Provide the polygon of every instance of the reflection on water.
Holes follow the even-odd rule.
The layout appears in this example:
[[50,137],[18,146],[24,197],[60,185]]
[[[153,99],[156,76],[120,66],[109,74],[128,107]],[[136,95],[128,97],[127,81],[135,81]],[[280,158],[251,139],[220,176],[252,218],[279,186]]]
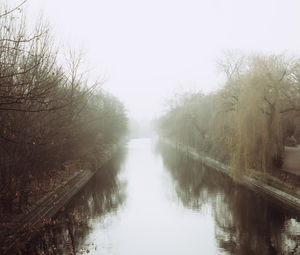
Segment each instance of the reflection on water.
[[215,224],[215,236],[219,250],[229,254],[295,254],[299,252],[300,230],[300,223],[296,221],[296,216],[275,205],[251,191],[241,186],[236,184],[226,175],[204,166],[201,162],[192,160],[165,146],[160,145],[159,150],[162,155],[165,167],[170,173],[173,179],[176,192],[185,207],[201,212],[207,203],[211,206]]
[[89,252],[90,246],[84,250],[86,237],[93,229],[92,221],[96,219],[100,221],[102,217],[113,217],[117,210],[124,202],[125,198],[124,187],[125,183],[121,183],[117,178],[123,157],[125,152],[121,151],[115,156],[114,160],[108,163],[101,169],[97,173],[84,189],[77,194],[68,205],[67,208],[63,208],[55,217],[45,224],[42,230],[40,230],[33,236],[33,240],[22,250],[22,254],[82,254],[82,252]]
[[299,224],[295,215],[273,204],[251,191],[232,182],[227,176],[205,167],[199,162],[194,161],[163,145],[156,145],[147,139],[137,139],[130,141],[127,147],[127,154],[124,158],[120,157],[115,159],[110,165],[102,169],[97,175],[71,203],[41,231],[36,242],[28,245],[28,254],[68,254],[147,255],[160,254],[164,255],[195,254],[294,254],[300,251],[298,246],[300,233]]

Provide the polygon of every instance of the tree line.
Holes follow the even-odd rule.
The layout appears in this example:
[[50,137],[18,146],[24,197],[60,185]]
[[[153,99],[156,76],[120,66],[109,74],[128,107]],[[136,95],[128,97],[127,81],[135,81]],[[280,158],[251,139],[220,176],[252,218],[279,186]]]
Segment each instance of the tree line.
[[81,57],[71,52],[65,59],[61,60],[61,53],[54,44],[49,29],[41,22],[32,30],[26,26],[25,15],[21,5],[11,9],[4,7],[0,8],[0,168],[0,207],[3,212],[11,212],[21,209],[28,204],[28,198],[32,191],[33,186],[38,188],[41,181],[50,179],[50,173],[58,169],[65,169],[66,162],[74,167],[86,167],[94,170],[98,167],[101,156],[106,150],[108,146],[118,143],[127,132],[127,120],[125,108],[119,100],[101,89],[102,81],[90,82],[85,73],[81,71]]
[[228,53],[218,64],[226,78],[222,87],[214,93],[204,94],[200,92],[190,93],[184,93],[177,95],[169,102],[167,111],[158,121],[157,127],[160,134],[168,139],[197,148],[202,152],[232,166],[233,175],[238,178],[248,169],[253,169],[265,171],[270,171],[281,167],[285,144],[296,144],[300,139],[300,59],[295,57],[289,57],[285,55],[262,55],[258,54],[248,55],[240,55]]

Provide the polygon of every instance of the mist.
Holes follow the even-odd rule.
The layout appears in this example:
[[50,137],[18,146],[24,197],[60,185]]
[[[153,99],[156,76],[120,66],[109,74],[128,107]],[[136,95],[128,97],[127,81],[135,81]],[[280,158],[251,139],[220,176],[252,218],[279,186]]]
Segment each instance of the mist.
[[236,0],[48,0],[11,0],[0,4],[0,254],[7,254],[179,254],[299,254],[300,166],[300,69],[299,0],[240,1]]
[[89,75],[92,79],[104,74],[105,80],[104,87],[124,102],[130,117],[141,120],[155,118],[162,114],[164,107],[164,100],[175,92],[182,90],[201,90],[206,93],[214,91],[220,87],[223,81],[223,77],[219,72],[216,64],[226,50],[235,50],[242,51],[247,54],[251,52],[299,54],[300,36],[295,32],[300,20],[298,13],[300,5],[299,1],[240,1],[236,0],[224,1],[196,1],[192,0],[184,1],[157,0],[147,1],[130,0],[126,1],[99,1],[91,0],[85,1],[67,0],[63,1],[53,0],[46,1],[30,0],[26,5],[29,20],[33,20],[41,13],[47,18],[55,34],[55,38],[65,46],[69,45],[78,50],[83,50],[88,68],[92,71]]

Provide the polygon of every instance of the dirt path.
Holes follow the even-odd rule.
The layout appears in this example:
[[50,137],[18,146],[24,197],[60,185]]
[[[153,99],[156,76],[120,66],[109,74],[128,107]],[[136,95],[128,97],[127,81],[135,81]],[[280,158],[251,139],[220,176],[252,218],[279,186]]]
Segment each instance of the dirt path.
[[284,160],[283,166],[283,170],[297,175],[300,176],[300,145],[296,146],[298,147],[285,147]]

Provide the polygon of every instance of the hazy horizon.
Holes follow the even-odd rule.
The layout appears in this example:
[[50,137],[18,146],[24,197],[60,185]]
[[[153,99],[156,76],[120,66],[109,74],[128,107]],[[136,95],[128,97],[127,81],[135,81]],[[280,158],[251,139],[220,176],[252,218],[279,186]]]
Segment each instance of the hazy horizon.
[[126,0],[3,0],[0,10],[1,31],[0,48],[0,178],[0,254],[164,254],[300,254],[300,108],[300,37],[298,32],[300,0],[245,1],[231,0]]
[[[134,0],[122,1],[102,0],[104,1],[89,0],[85,1],[29,0],[25,5],[26,12],[31,21],[41,14],[49,21],[54,39],[79,51],[81,48],[85,53],[84,60],[92,70],[91,75],[92,79],[98,75],[107,77],[103,88],[119,98],[125,105],[131,118],[148,120],[156,117],[162,112],[164,99],[176,91],[189,90],[202,90],[207,93],[216,90],[221,84],[222,76],[217,72],[216,61],[221,58],[224,50],[238,50],[245,53],[254,52],[260,52],[265,54],[285,52],[289,54],[299,54],[300,36],[295,32],[300,20],[298,13],[300,1],[239,1],[235,0],[223,1],[164,0],[140,1]],[[9,1],[10,6],[22,1]]]

